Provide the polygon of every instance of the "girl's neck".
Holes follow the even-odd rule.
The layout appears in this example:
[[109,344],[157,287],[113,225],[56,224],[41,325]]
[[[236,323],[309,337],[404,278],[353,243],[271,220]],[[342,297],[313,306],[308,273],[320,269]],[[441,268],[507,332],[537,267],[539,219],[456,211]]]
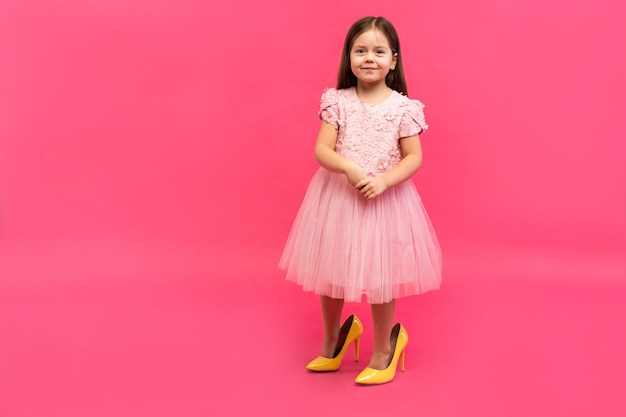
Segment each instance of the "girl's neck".
[[393,90],[384,83],[378,83],[374,85],[370,85],[363,83],[359,82],[356,87],[356,93],[360,101],[369,104],[376,104],[384,102],[389,96]]

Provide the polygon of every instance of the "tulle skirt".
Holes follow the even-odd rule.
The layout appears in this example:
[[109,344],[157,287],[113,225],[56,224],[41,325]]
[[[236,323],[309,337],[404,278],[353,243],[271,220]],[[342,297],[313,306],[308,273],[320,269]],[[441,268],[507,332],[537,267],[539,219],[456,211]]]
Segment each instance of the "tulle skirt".
[[364,296],[369,304],[385,303],[401,297],[419,294],[441,288],[441,251],[436,235],[413,181],[406,181],[388,189],[380,196],[372,200],[367,200],[348,183],[344,175],[320,168],[312,179],[294,223],[278,266],[287,271],[287,279],[301,285],[305,291],[353,302],[361,302]]

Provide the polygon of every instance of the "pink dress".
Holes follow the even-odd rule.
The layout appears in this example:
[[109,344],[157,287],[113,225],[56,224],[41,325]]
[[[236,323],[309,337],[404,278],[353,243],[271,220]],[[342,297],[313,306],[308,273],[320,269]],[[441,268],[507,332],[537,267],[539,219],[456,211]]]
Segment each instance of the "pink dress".
[[[345,175],[320,168],[312,179],[295,220],[278,266],[287,271],[287,279],[296,282],[306,291],[359,303],[364,295],[369,304],[385,303],[401,297],[418,294],[439,288],[441,283],[441,252],[436,235],[413,182],[409,180],[388,189],[376,199],[366,200],[347,180]],[[367,104],[360,101],[354,88],[340,89],[327,89],[322,96],[319,117],[339,129],[335,151],[362,166],[369,175],[379,176],[393,169],[401,160],[400,138],[416,135],[428,127],[424,118],[422,102],[408,98],[395,91],[381,104]]]

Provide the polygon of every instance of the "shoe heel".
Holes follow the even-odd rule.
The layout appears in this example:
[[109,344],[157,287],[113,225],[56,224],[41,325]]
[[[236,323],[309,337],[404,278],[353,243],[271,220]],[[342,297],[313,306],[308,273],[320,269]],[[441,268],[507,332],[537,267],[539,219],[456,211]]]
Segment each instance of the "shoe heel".
[[359,360],[359,351],[360,341],[360,337],[359,337],[354,340],[355,356],[355,362],[358,362]]
[[401,371],[404,372],[405,370],[405,350],[403,350],[400,355],[399,360],[400,358]]

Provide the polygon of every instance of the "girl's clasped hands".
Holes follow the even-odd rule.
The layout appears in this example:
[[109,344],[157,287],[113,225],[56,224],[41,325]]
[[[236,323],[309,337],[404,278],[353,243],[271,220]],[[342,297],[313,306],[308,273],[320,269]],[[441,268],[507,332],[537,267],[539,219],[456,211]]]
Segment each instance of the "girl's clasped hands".
[[346,173],[347,180],[367,199],[373,199],[379,196],[388,188],[382,177],[369,176],[361,167],[355,164],[355,167]]

